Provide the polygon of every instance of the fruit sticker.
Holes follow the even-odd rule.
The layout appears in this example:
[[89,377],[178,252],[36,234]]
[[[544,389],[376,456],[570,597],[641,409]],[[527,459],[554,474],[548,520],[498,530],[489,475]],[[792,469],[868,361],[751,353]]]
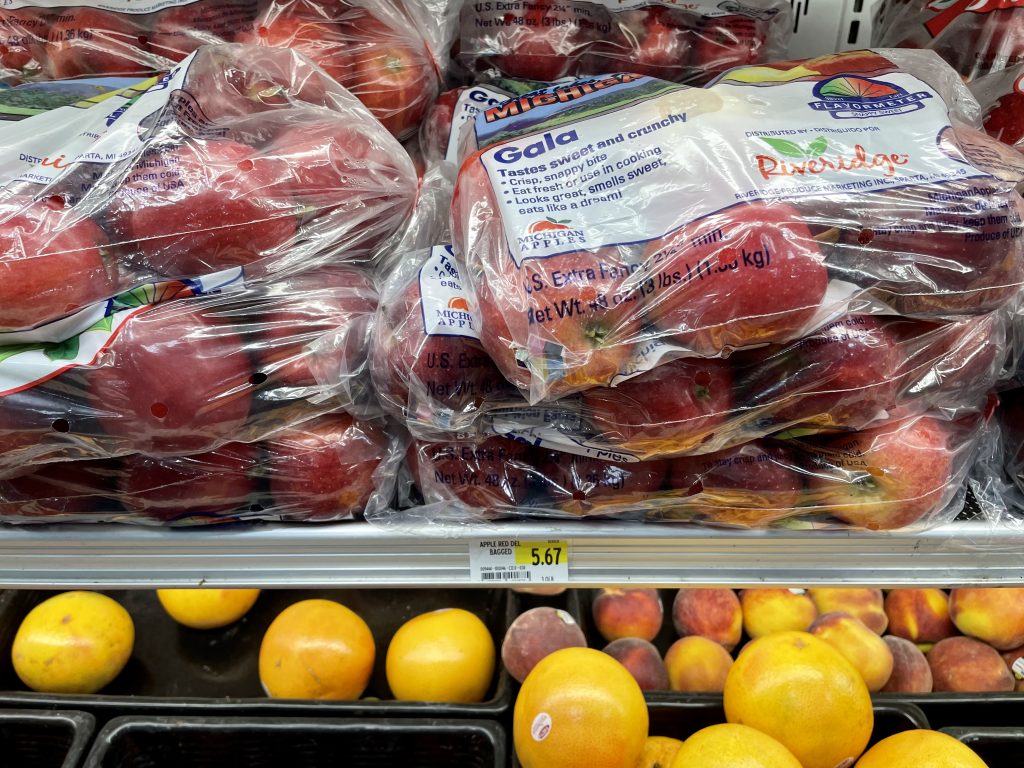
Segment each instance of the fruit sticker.
[[541,742],[545,740],[550,734],[552,726],[552,721],[550,715],[545,712],[540,712],[534,719],[531,725],[531,735],[534,741]]

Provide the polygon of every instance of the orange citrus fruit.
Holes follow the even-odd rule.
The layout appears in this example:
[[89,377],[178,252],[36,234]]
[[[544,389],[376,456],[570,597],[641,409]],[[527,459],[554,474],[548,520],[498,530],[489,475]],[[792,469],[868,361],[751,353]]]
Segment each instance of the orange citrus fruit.
[[375,643],[370,629],[358,615],[339,603],[321,599],[310,599],[293,604],[280,613],[271,624],[264,636],[259,653],[259,673],[261,682],[268,696],[275,698],[334,700],[352,700],[360,698],[368,683],[375,661]]
[[638,768],[670,768],[675,756],[683,745],[683,742],[672,738],[656,736],[649,736],[645,742]]
[[732,724],[721,724],[706,728],[692,735],[682,746],[675,757],[672,768],[801,768],[800,764],[790,751],[775,739],[747,726]]
[[112,681],[121,671],[130,657],[134,646],[134,625],[127,611],[113,599],[95,592],[73,591],[51,597],[31,610],[19,626],[12,647],[12,662],[17,675],[30,688],[36,691],[55,693],[96,693]]
[[954,738],[942,733],[926,730],[913,730],[900,733],[885,739],[868,750],[856,765],[857,768],[987,768],[985,762],[971,749]]
[[484,623],[470,612],[460,609],[442,609],[415,617],[404,624],[394,635],[387,651],[386,672],[388,683],[396,699],[456,703],[473,703],[482,701],[490,688],[495,669],[496,657],[494,640]]
[[185,626],[196,629],[211,629],[226,626],[240,619],[249,611],[256,601],[260,593],[260,589],[159,589],[156,594],[165,611],[176,621]]
[[599,651],[583,648],[567,648],[552,653],[535,666],[522,685],[515,704],[513,730],[515,749],[523,768],[634,768],[641,758],[648,735],[648,712],[643,693],[634,678],[618,661]]
[[869,692],[860,673],[837,651],[825,642],[805,632],[787,631],[755,639],[744,647],[729,672],[724,689],[724,704],[728,722],[750,726],[770,736],[784,745],[805,768],[829,768],[852,763],[866,748],[873,729],[873,711]]

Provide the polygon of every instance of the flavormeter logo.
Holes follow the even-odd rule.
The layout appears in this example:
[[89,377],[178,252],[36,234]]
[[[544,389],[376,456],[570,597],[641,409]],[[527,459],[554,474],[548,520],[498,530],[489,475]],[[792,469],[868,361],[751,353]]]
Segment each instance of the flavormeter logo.
[[841,75],[816,83],[812,94],[820,100],[809,102],[809,106],[816,111],[828,111],[834,119],[861,119],[900,115],[923,109],[925,100],[932,98],[932,94],[924,92],[911,93],[894,84],[878,80],[848,75]]

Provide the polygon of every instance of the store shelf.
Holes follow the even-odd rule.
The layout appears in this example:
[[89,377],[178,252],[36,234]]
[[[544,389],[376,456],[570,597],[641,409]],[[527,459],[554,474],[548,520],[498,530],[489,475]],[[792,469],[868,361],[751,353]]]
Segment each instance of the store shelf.
[[978,522],[960,522],[922,533],[869,534],[843,531],[712,531],[693,528],[580,521],[555,524],[522,523],[482,528],[383,530],[364,524],[223,527],[215,529],[167,530],[108,525],[0,528],[0,587],[97,588],[174,586],[328,586],[471,585],[468,549],[479,540],[497,538],[527,540],[566,539],[571,544],[569,581],[576,586],[618,583],[716,585],[858,585],[862,586],[1024,584],[1024,529],[997,529]]

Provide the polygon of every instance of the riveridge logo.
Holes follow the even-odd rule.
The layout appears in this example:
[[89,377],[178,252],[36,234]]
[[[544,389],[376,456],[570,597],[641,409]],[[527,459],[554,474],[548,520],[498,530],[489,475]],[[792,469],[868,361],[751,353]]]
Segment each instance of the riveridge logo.
[[898,168],[909,164],[909,155],[897,153],[875,153],[870,155],[862,145],[856,144],[852,156],[839,152],[830,156],[809,157],[799,160],[787,160],[777,156],[760,154],[755,156],[758,171],[764,180],[783,177],[792,177],[815,176],[827,173],[839,173],[869,170],[881,170],[887,178],[895,176]]
[[597,80],[584,80],[511,99],[485,111],[484,118],[487,124],[524,114],[535,108],[556,104],[569,103],[589,94],[616,86],[634,82],[644,76],[635,74],[619,73]]
[[812,91],[817,100],[807,104],[814,110],[827,112],[835,119],[861,119],[900,115],[923,109],[925,100],[932,98],[932,94],[925,91],[911,93],[892,83],[850,75],[840,75],[817,83]]

